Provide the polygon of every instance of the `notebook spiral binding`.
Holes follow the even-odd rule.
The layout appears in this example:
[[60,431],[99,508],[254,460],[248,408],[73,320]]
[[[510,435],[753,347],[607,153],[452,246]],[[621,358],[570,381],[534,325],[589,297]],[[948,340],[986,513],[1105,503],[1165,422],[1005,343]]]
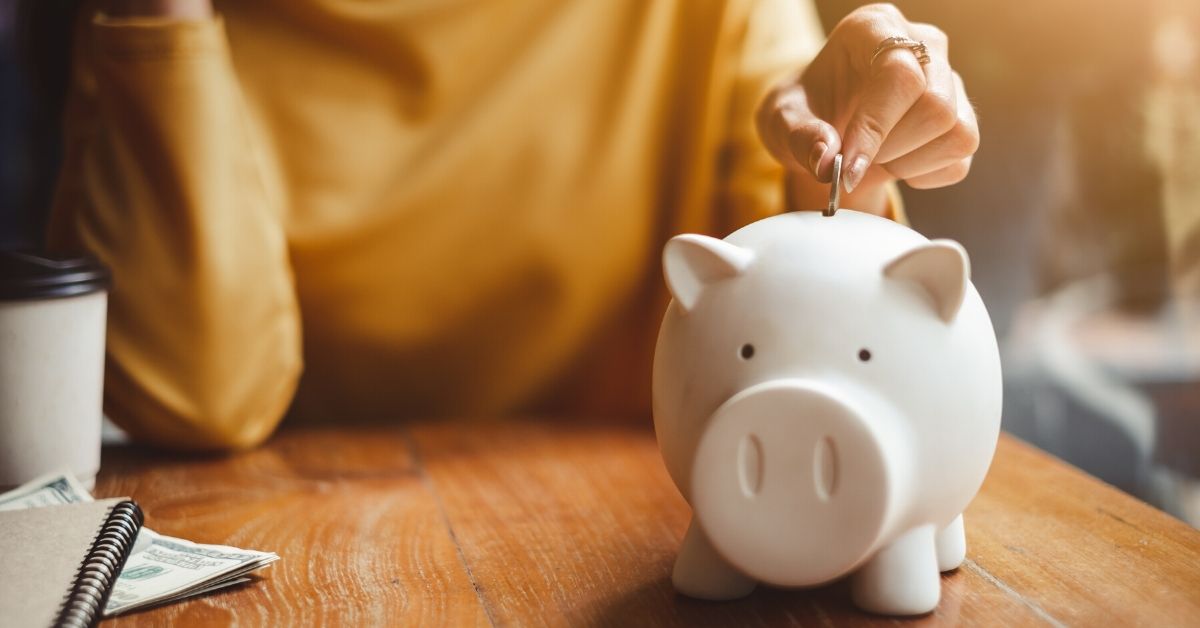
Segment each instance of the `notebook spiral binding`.
[[53,625],[74,628],[87,628],[95,625],[103,615],[103,610],[116,579],[133,548],[134,542],[143,522],[143,513],[137,504],[131,501],[124,501],[113,507],[82,563]]

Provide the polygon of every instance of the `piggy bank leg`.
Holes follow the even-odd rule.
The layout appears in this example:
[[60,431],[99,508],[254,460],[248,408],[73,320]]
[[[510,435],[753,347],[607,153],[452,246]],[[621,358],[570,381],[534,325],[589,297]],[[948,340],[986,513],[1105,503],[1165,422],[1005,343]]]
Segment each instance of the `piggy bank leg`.
[[936,535],[936,547],[939,572],[944,572],[956,569],[965,561],[966,547],[965,535],[962,515],[960,514],[947,526]]
[[728,600],[744,597],[754,589],[757,583],[734,569],[717,553],[703,531],[693,518],[686,533],[672,573],[672,581],[677,591],[690,597],[711,600]]
[[880,551],[855,573],[852,582],[852,594],[855,604],[867,611],[888,615],[917,615],[933,611],[940,598],[940,577],[935,539],[935,526],[929,525],[913,529]]

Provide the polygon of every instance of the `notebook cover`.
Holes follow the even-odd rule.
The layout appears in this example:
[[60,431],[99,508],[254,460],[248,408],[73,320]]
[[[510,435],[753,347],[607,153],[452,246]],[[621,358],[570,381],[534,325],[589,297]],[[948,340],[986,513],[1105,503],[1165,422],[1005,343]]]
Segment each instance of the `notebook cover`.
[[[141,521],[140,510],[125,497],[88,502],[0,512],[0,617],[6,625],[20,626],[91,625],[101,617],[104,602],[136,537]],[[100,554],[108,554],[102,561],[116,566],[110,578],[84,577],[80,569],[90,557],[94,562]],[[110,513],[123,504],[117,514],[126,513],[109,521]],[[100,581],[106,584],[100,592],[94,585]],[[90,608],[98,602],[99,609]],[[69,609],[71,617],[63,615]]]

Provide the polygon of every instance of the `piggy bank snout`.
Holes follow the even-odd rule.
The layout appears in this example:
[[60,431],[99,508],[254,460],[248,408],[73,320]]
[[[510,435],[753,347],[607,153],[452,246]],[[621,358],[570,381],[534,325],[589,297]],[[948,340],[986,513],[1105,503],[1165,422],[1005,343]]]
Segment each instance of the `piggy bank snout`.
[[691,501],[698,521],[722,557],[747,575],[783,586],[809,586],[836,579],[855,567],[875,549],[895,501],[901,472],[897,444],[885,436],[880,417],[869,417],[835,389],[802,380],[780,380],[759,384],[734,396],[715,411],[700,439],[692,470]]

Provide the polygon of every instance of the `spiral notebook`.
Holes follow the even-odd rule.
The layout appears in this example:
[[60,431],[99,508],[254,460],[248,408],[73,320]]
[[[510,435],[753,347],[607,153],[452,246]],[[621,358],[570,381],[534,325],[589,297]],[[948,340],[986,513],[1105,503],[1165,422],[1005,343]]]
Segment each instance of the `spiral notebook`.
[[22,510],[0,511],[0,623],[15,626],[93,626],[101,619],[106,601],[142,526],[143,515],[136,503],[126,498],[116,498],[96,501]]

